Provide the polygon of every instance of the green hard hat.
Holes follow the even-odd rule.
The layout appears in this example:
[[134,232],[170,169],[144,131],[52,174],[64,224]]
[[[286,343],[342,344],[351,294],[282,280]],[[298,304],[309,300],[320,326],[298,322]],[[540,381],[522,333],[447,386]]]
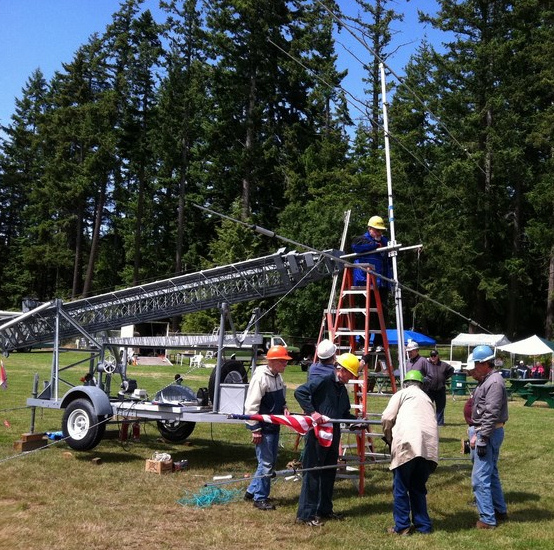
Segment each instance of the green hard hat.
[[423,383],[424,379],[422,374],[420,371],[416,370],[411,370],[406,373],[404,380],[405,381],[416,381],[422,383]]

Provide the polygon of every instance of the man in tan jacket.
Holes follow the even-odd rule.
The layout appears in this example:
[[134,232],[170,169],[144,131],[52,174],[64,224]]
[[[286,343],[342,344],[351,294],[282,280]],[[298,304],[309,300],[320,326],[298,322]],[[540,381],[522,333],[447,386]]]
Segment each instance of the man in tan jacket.
[[391,461],[390,468],[393,472],[393,514],[395,525],[387,530],[390,534],[409,535],[412,531],[412,522],[414,531],[426,534],[432,531],[432,523],[427,511],[426,482],[438,463],[438,428],[433,404],[422,388],[424,379],[421,371],[411,370],[406,375],[403,389],[392,396],[382,416],[382,423],[385,440],[391,445]]

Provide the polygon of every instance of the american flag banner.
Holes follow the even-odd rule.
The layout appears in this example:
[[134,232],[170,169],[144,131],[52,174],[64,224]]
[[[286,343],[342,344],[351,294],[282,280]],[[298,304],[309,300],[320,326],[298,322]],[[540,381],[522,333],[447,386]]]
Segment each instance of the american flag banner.
[[8,385],[7,384],[7,374],[2,360],[0,360],[0,385],[3,389],[7,389]]
[[248,420],[284,425],[289,427],[299,434],[304,435],[311,429],[313,429],[320,445],[324,447],[331,447],[333,436],[333,424],[329,422],[329,417],[323,416],[324,423],[320,424],[316,424],[314,420],[309,415],[274,415],[264,414],[242,415],[234,414],[230,417],[237,419]]

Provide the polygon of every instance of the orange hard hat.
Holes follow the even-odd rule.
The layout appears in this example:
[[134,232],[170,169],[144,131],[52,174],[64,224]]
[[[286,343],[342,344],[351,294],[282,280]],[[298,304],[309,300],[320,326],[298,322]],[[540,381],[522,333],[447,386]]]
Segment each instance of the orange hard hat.
[[288,360],[292,360],[292,357],[288,355],[287,348],[282,345],[275,345],[270,347],[266,355],[267,359]]

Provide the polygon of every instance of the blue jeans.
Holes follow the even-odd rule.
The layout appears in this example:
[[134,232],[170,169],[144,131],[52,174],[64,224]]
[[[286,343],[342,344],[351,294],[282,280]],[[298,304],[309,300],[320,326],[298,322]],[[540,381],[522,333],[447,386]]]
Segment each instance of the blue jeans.
[[504,438],[504,428],[497,428],[493,432],[488,442],[485,457],[479,457],[476,451],[474,454],[474,461],[472,475],[472,484],[481,521],[491,525],[496,525],[495,511],[501,513],[506,513],[507,509],[497,467],[500,448]]
[[311,469],[303,473],[302,486],[298,503],[297,518],[303,520],[310,520],[317,516],[326,517],[333,513],[333,497],[336,474],[336,468],[326,468],[319,470],[311,470],[313,468],[336,465],[339,455],[340,426],[335,424],[333,442],[330,447],[324,447],[319,444],[312,429],[308,432],[302,462],[303,469]]
[[261,443],[255,445],[255,449],[258,465],[256,472],[248,487],[247,491],[254,495],[254,501],[264,500],[268,498],[270,493],[271,479],[271,475],[274,470],[278,455],[279,431],[270,433],[263,433]]
[[427,393],[431,400],[435,403],[437,424],[442,427],[445,423],[444,419],[444,415],[446,404],[446,392],[445,388],[438,390],[428,390]]
[[432,529],[432,523],[428,514],[426,496],[426,483],[431,473],[431,463],[422,457],[417,457],[393,470],[393,515],[395,523],[394,529],[398,532],[411,526],[412,520],[416,530],[422,533],[430,533]]

